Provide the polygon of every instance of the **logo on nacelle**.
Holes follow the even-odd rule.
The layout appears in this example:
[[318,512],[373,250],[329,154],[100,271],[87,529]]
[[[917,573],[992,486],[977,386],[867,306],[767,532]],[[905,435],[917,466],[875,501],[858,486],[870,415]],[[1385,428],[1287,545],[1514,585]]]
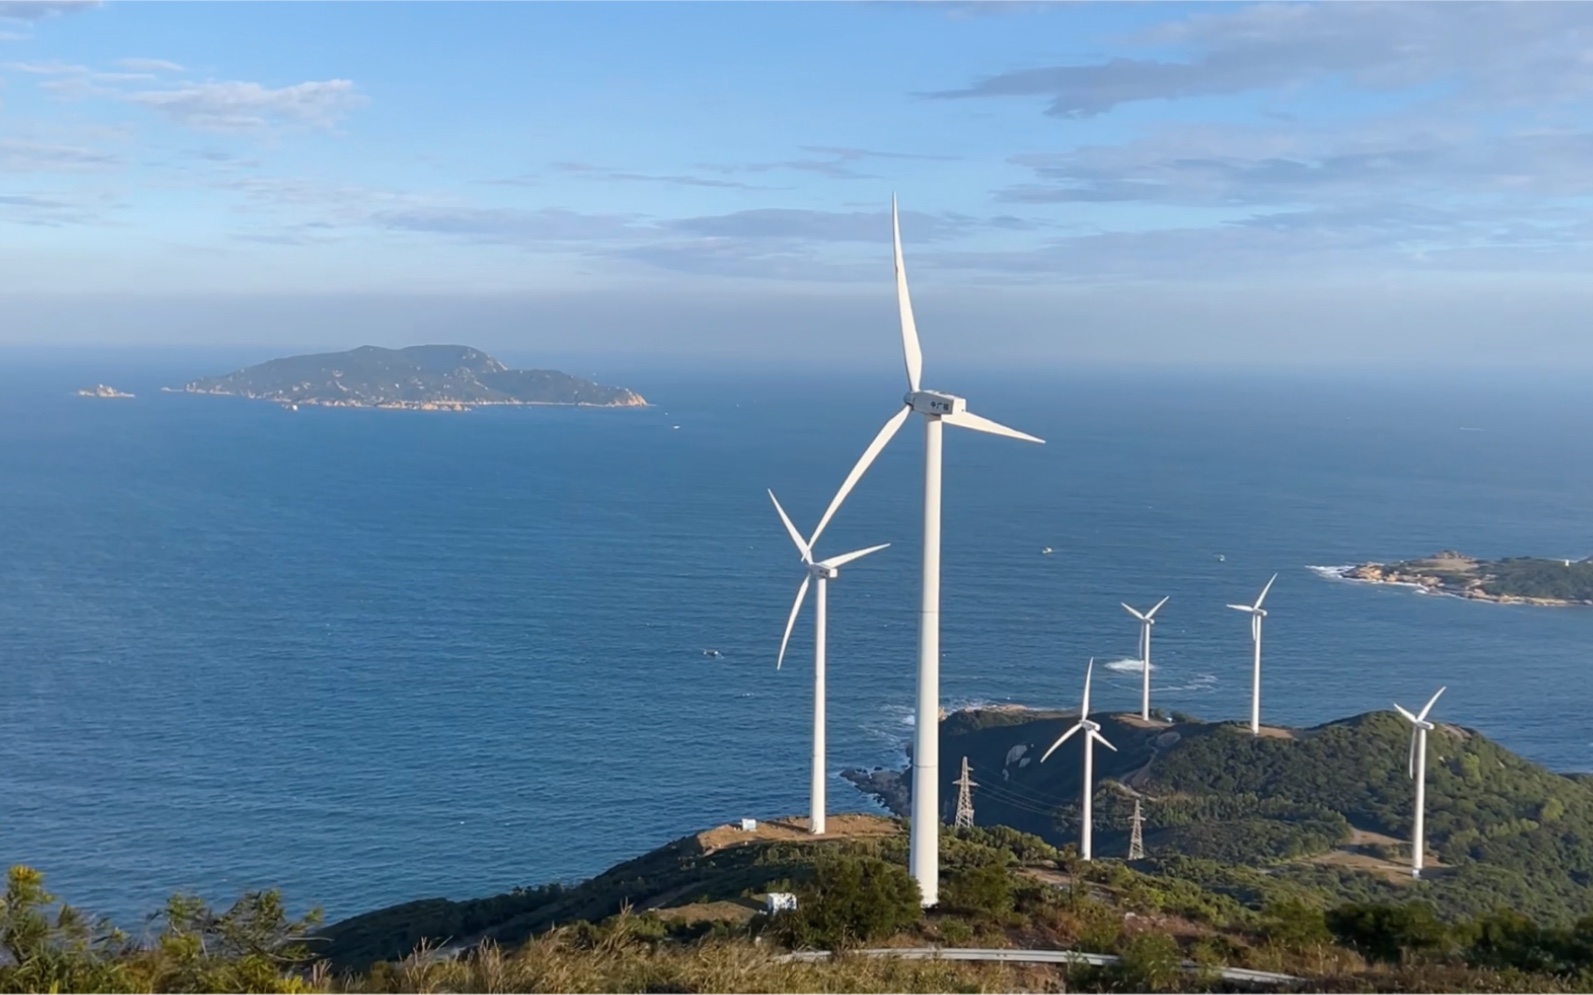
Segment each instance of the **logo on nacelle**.
[[962,397],[934,391],[921,390],[914,392],[909,392],[904,398],[905,403],[920,414],[943,416],[956,414],[966,409],[966,401]]

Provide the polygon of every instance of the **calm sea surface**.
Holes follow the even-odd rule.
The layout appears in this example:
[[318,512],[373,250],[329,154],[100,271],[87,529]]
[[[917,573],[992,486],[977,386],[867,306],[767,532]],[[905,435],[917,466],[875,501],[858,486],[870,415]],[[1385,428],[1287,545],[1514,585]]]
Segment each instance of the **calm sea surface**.
[[[461,415],[317,410],[155,392],[214,364],[106,369],[88,361],[0,367],[0,862],[33,864],[69,900],[129,922],[179,888],[227,901],[246,888],[280,886],[296,908],[319,902],[333,918],[416,897],[474,897],[552,879],[580,878],[708,823],[802,811],[806,800],[812,623],[804,615],[785,670],[774,671],[774,652],[800,569],[763,489],[772,485],[805,531],[901,393],[894,369],[838,382],[613,376],[657,402],[651,410],[488,410]],[[982,413],[1048,438],[1044,447],[947,430],[943,640],[944,700],[1074,705],[1088,656],[1112,663],[1099,696],[1112,709],[1136,703],[1135,624],[1118,605],[1171,597],[1155,630],[1155,701],[1210,718],[1248,713],[1248,625],[1223,603],[1250,599],[1276,570],[1265,641],[1263,718],[1305,725],[1421,699],[1448,683],[1439,712],[1558,770],[1592,769],[1593,610],[1502,607],[1330,580],[1309,568],[1458,548],[1481,556],[1593,554],[1593,393],[1473,382],[1073,376],[1051,383],[944,377]],[[893,547],[846,570],[830,594],[831,768],[899,762],[913,696],[922,431],[915,419],[865,480],[821,543],[826,554],[884,541]],[[138,393],[133,401],[80,400],[70,391],[103,379]],[[833,809],[868,807],[845,782],[832,778]]]

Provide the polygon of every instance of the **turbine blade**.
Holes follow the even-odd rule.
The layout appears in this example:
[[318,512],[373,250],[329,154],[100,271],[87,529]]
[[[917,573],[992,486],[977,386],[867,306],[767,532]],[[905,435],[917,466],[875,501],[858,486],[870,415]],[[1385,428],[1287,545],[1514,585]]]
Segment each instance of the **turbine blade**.
[[1408,769],[1409,775],[1413,780],[1416,774],[1417,732],[1413,730],[1410,742]]
[[911,305],[904,263],[896,198],[892,196],[892,218],[895,274],[905,364],[908,383],[910,391],[918,391],[920,387],[922,367],[922,354]]
[[981,432],[1009,437],[1021,440],[1044,444],[1044,440],[1008,427],[963,409],[963,411],[941,416],[944,423]]
[[1413,724],[1419,721],[1417,717],[1397,703],[1394,703],[1394,707],[1398,713]]
[[1095,730],[1091,730],[1090,733],[1091,738],[1112,750],[1116,752],[1117,748],[1110,743],[1105,737]]
[[786,529],[802,555],[802,559],[805,564],[811,562],[811,552],[808,543],[804,541],[773,493],[771,488],[768,493]]
[[842,566],[877,551],[887,548],[890,543],[878,545],[832,557],[820,562],[819,566],[833,569],[837,569]]
[[781,667],[790,636],[793,630],[796,619],[801,608],[811,580],[811,574],[807,574],[803,579],[800,585],[786,625],[777,660],[777,671]]
[[1145,617],[1148,619],[1153,618],[1157,611],[1169,601],[1171,596],[1166,596],[1147,612]]
[[1088,717],[1091,679],[1093,670],[1093,657],[1091,657],[1087,669],[1086,680],[1084,686],[1084,690],[1081,711],[1081,720]]
[[1265,586],[1254,605],[1256,609],[1260,609],[1266,596],[1278,575],[1275,573]]
[[808,543],[810,547],[816,543],[820,535],[847,496],[884,447],[902,426],[912,409],[905,406],[888,420],[860,457],[830,503]]
[[1148,616],[1144,614],[1125,603],[1120,603],[1129,613],[1137,619],[1144,621]]
[[1247,605],[1227,604],[1228,608],[1254,614],[1254,608]]
[[1446,689],[1446,686],[1440,688],[1432,697],[1417,716],[1417,720],[1425,720],[1428,714],[1438,699]]
[[1062,736],[1058,738],[1046,752],[1042,756],[1041,761],[1042,763],[1061,745],[1075,733],[1083,728],[1082,724],[1076,724],[1065,732]]

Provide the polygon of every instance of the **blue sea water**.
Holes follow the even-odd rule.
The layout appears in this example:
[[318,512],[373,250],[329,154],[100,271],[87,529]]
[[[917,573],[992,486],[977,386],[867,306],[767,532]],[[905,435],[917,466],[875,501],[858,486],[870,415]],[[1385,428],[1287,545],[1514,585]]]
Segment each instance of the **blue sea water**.
[[[0,862],[37,865],[60,895],[130,923],[178,888],[227,901],[246,888],[281,887],[296,908],[320,903],[333,918],[416,897],[491,895],[516,885],[587,876],[688,831],[741,817],[801,812],[806,806],[812,622],[804,615],[784,670],[773,659],[800,568],[763,490],[772,485],[805,531],[901,393],[894,369],[851,377],[614,375],[656,401],[649,410],[488,410],[459,415],[305,409],[155,391],[214,369],[170,358],[110,370],[87,359],[9,363],[0,373]],[[1276,570],[1266,623],[1263,718],[1310,725],[1449,689],[1437,712],[1558,770],[1593,769],[1593,742],[1583,710],[1593,691],[1593,610],[1494,606],[1326,579],[1308,568],[1458,548],[1481,556],[1593,554],[1593,399],[1586,390],[1475,379],[1080,375],[946,378],[980,412],[1047,438],[1047,446],[947,431],[942,686],[945,700],[1075,705],[1086,660],[1132,657],[1137,628],[1119,605],[1171,597],[1155,629],[1155,702],[1216,719],[1248,713],[1248,622],[1222,605],[1251,599]],[[911,421],[825,535],[822,553],[889,541],[892,548],[846,569],[830,596],[830,766],[896,764],[912,727],[922,436]],[[1137,702],[1138,675],[1120,663],[1097,676],[1097,702],[1126,710]],[[138,393],[131,402],[78,399],[70,391],[103,379]],[[870,805],[832,777],[832,811]]]

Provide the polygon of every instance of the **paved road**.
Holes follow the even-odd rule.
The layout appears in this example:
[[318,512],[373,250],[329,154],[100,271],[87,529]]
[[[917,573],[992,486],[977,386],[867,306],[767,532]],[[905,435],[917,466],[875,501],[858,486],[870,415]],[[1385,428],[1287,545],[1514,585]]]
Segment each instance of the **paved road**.
[[[1035,964],[1075,964],[1101,967],[1115,965],[1121,960],[1118,956],[1063,950],[948,948],[925,947],[921,948],[876,948],[853,951],[854,955],[877,957],[899,957],[905,959],[933,959]],[[1224,980],[1264,984],[1288,984],[1300,979],[1284,974],[1236,968],[1224,968],[1218,971]],[[806,951],[786,955],[778,959],[786,961],[811,962],[827,960],[832,956],[831,951]],[[1183,965],[1186,970],[1198,970],[1199,966],[1186,960]]]

